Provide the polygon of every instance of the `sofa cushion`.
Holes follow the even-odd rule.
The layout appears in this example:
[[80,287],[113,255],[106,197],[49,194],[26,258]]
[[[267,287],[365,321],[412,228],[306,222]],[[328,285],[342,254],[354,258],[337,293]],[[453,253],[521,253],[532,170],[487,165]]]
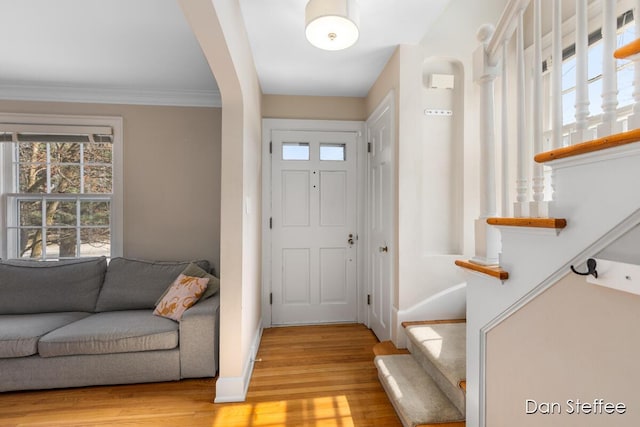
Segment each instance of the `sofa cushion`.
[[66,261],[46,261],[38,262],[4,261],[0,262],[0,314],[23,314],[57,312],[93,312],[103,282],[106,269],[106,257],[87,259],[79,259],[72,262]]
[[[115,258],[110,261],[96,307],[97,312],[121,310],[154,309],[157,301],[163,293],[189,264],[191,262],[158,262],[121,258]],[[203,269],[208,270],[210,264],[205,260],[194,262]]]
[[23,315],[0,315],[0,358],[11,358],[29,356],[37,353],[38,340],[42,336],[51,331],[86,317],[91,313],[74,312],[62,313],[21,314]]
[[199,277],[204,278],[208,278],[209,280],[207,288],[201,298],[206,299],[216,294],[219,290],[220,286],[220,282],[218,278],[214,275],[208,273],[197,265],[192,263],[187,266],[187,268],[181,273],[187,276]]
[[183,313],[198,301],[206,289],[209,279],[190,276],[185,276],[184,274],[180,274],[170,287],[163,297],[159,302],[154,311],[154,315],[165,317],[179,322]]
[[174,349],[178,346],[179,324],[171,320],[153,315],[152,310],[130,310],[98,313],[48,333],[39,340],[38,349],[40,356],[47,357],[88,354],[104,354]]
[[103,255],[98,257],[90,257],[76,258],[57,260],[52,260],[44,261],[36,259],[26,258],[18,258],[14,259],[0,260],[0,263],[11,265],[20,266],[29,266],[40,267],[54,265],[65,265],[83,263],[90,261],[97,261],[102,259],[106,259]]

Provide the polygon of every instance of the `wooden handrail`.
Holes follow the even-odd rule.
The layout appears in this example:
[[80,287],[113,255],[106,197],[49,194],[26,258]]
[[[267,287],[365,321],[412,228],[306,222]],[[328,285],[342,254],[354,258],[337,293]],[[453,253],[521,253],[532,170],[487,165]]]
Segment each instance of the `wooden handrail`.
[[625,59],[636,54],[640,53],[640,39],[637,39],[619,48],[614,51],[614,57],[618,59]]
[[491,225],[500,226],[527,227],[558,229],[566,228],[567,223],[566,219],[562,218],[503,218],[493,217],[487,219],[487,223]]
[[455,264],[460,267],[481,273],[482,273],[501,280],[507,280],[509,276],[508,272],[499,267],[493,266],[486,266],[478,264],[463,260],[456,260]]
[[615,147],[640,141],[640,128],[624,132],[593,140],[537,154],[534,158],[536,162],[543,163],[558,159],[570,157]]
[[528,7],[530,0],[510,0],[507,4],[496,26],[495,31],[486,49],[487,55],[491,64],[497,64],[501,54],[501,48],[504,42],[509,40],[515,31],[517,23],[516,16]]

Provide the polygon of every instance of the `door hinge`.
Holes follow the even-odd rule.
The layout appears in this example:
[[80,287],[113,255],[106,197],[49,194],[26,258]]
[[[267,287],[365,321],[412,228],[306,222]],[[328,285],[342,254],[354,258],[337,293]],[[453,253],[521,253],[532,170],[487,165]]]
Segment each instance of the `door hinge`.
[[269,153],[272,154],[272,145],[273,145],[271,141],[269,144]]
[[273,225],[273,221],[272,217],[270,217],[269,222],[269,228],[272,229]]
[[371,305],[371,296],[369,293],[367,296],[367,305]]
[[372,145],[371,141],[370,143],[369,141],[367,144],[367,152],[370,153],[371,153]]
[[273,303],[273,295],[274,294],[270,293],[269,298],[269,304],[272,305]]

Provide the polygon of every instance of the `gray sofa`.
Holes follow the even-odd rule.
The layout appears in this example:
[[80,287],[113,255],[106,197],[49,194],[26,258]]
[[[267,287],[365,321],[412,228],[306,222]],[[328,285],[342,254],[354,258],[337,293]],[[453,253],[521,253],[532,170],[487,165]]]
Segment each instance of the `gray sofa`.
[[[57,388],[112,384],[155,382],[215,376],[218,367],[219,293],[212,285],[196,304],[186,310],[179,322],[152,314],[157,301],[190,262],[167,263],[115,258],[108,263],[104,257],[56,262],[0,261],[0,391]],[[208,261],[196,261],[198,266],[208,272]]]

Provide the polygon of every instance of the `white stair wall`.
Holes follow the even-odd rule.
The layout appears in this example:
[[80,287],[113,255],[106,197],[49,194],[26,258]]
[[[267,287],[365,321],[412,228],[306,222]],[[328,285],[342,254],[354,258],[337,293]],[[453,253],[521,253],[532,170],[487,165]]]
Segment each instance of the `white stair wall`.
[[[466,282],[460,282],[404,310],[398,310],[396,314],[398,327],[397,336],[397,341],[394,343],[397,348],[407,348],[407,343],[406,334],[402,325],[403,322],[412,321],[434,320],[463,319],[466,317]],[[453,265],[453,259],[449,261]],[[457,270],[455,273],[460,274]]]
[[596,251],[593,245],[614,228],[632,216],[640,207],[640,191],[636,190],[640,178],[640,142],[616,148],[555,161],[550,163],[554,170],[557,200],[552,203],[550,216],[567,218],[568,226],[558,234],[538,230],[506,228],[501,229],[502,246],[501,267],[509,272],[511,278],[503,284],[495,279],[473,273],[467,273],[467,328],[467,426],[473,427],[481,426],[483,392],[478,386],[483,373],[483,350],[480,337],[482,328],[517,304],[521,304],[536,294],[549,280],[553,275],[560,277],[570,265],[582,262],[595,253],[583,253],[589,247]]

